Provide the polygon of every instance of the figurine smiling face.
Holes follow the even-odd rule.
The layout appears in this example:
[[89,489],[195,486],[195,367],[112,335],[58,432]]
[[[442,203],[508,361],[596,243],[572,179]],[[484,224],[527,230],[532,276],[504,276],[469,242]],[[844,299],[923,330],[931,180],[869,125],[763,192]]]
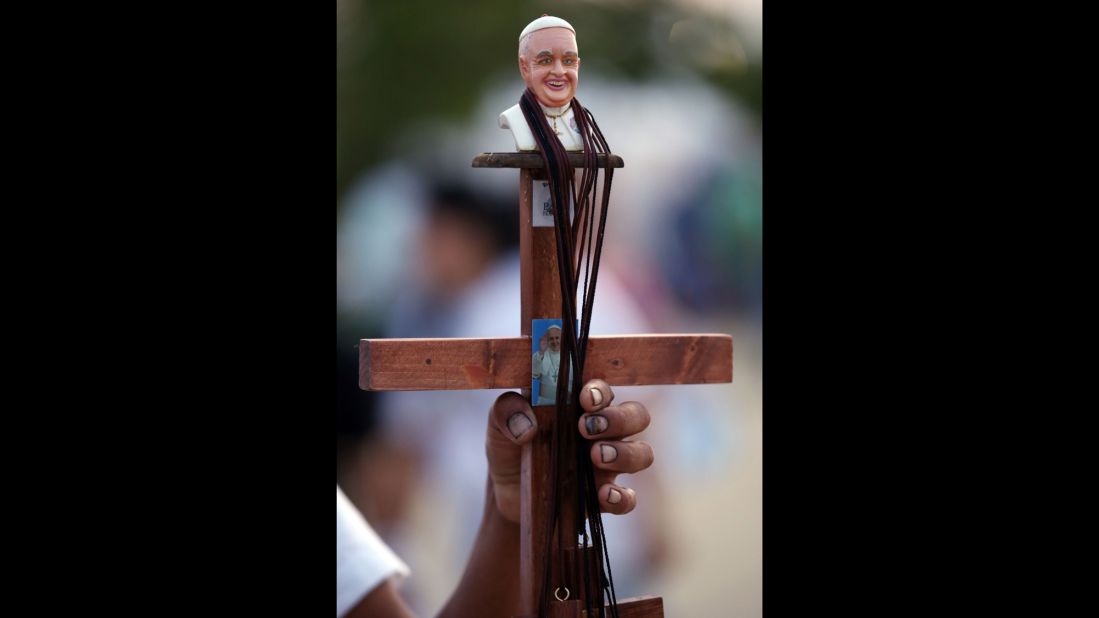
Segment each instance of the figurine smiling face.
[[571,30],[563,27],[554,27],[536,30],[527,35],[520,44],[519,66],[521,74],[528,88],[532,91],[539,102],[548,107],[561,107],[567,105],[574,97],[578,81],[578,72],[580,61],[575,36]]

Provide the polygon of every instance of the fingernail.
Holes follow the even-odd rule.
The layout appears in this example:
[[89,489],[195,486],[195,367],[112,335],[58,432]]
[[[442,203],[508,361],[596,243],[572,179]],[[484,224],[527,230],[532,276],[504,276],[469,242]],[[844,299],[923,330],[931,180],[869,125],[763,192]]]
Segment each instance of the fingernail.
[[622,497],[620,492],[612,487],[608,493],[607,501],[612,504],[616,504],[620,502]]
[[607,444],[601,444],[601,455],[603,463],[608,463],[612,462],[616,459],[617,455],[617,451],[615,447],[611,445]]
[[510,417],[507,423],[509,431],[511,432],[514,438],[519,438],[528,430],[533,426],[532,421],[524,414],[520,412],[516,412]]
[[601,415],[589,415],[586,421],[586,428],[589,435],[594,435],[602,432],[607,429],[607,421],[605,417]]
[[598,405],[602,403],[603,397],[600,389],[594,387],[590,389],[590,394],[592,399],[593,405]]

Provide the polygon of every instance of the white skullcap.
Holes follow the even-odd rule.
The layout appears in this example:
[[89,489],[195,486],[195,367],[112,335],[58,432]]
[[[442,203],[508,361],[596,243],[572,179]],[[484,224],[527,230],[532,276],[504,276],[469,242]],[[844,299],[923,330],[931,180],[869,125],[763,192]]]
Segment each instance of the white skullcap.
[[566,28],[575,34],[575,29],[566,21],[560,18],[547,15],[543,15],[528,24],[521,33],[519,38],[520,40],[533,31],[549,28],[560,27]]

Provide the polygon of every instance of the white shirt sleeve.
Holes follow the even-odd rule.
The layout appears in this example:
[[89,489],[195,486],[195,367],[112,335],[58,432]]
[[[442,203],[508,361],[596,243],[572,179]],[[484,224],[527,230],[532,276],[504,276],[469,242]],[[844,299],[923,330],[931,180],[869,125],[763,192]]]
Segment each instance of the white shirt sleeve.
[[391,577],[396,577],[399,582],[410,574],[410,570],[380,538],[350,502],[337,485],[337,618],[347,613],[370,591]]

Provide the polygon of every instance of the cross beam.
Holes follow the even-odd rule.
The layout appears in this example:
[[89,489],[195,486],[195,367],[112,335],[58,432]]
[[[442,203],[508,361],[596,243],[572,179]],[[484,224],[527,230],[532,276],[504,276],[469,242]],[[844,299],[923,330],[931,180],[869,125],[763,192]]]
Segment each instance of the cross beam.
[[[363,340],[360,345],[360,387],[366,390],[385,391],[404,390],[528,389],[531,384],[531,337],[510,338],[420,339],[393,339]],[[670,334],[634,336],[590,336],[583,381],[599,378],[614,386],[727,383],[732,379],[732,340],[729,335],[719,334],[686,335]]]

